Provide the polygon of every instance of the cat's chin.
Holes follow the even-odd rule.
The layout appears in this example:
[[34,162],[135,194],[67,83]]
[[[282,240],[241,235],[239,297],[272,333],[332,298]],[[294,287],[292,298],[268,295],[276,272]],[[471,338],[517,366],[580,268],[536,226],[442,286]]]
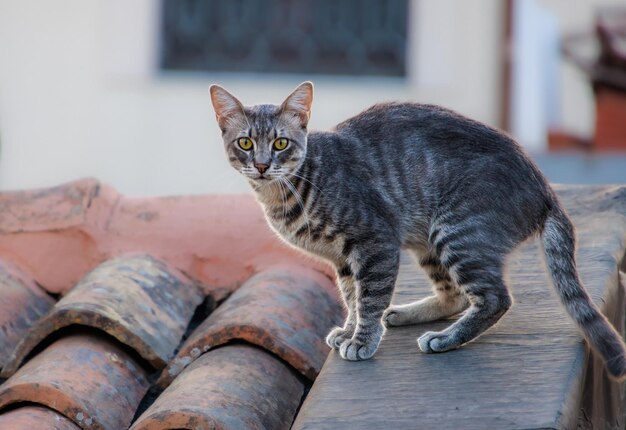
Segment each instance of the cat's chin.
[[262,187],[271,183],[277,180],[277,178],[275,178],[264,176],[260,176],[255,178],[247,177],[249,183],[256,187]]

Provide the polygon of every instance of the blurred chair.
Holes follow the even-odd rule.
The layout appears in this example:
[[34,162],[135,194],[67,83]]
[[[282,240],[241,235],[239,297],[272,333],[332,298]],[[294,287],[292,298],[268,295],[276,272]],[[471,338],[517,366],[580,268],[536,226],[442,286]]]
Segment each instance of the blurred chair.
[[[626,7],[600,9],[596,17],[595,34],[584,33],[568,35],[563,40],[562,50],[565,57],[579,67],[587,76],[594,91],[596,106],[596,119],[594,136],[589,140],[558,131],[549,133],[549,146],[550,150],[571,149],[588,149],[596,151],[626,151]],[[590,44],[595,52],[591,57],[587,51]]]

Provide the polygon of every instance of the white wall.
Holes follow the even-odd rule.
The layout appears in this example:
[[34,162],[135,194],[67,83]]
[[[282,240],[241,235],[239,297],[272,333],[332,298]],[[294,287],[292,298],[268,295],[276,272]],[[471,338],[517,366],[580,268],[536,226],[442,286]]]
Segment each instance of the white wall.
[[0,190],[49,186],[84,176],[94,176],[131,195],[248,192],[247,184],[233,172],[223,156],[220,138],[207,92],[209,83],[220,83],[240,97],[244,103],[278,102],[303,80],[312,78],[317,86],[311,128],[326,128],[376,102],[387,100],[410,100],[442,104],[496,126],[499,116],[501,5],[499,1],[414,0],[412,4],[410,75],[407,80],[391,79],[209,74],[190,77],[154,75],[153,71],[158,2],[150,0],[0,0]]

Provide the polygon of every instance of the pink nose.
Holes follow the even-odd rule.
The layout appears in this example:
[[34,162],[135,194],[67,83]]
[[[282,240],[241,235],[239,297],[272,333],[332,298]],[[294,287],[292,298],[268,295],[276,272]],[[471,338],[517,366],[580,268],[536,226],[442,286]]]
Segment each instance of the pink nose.
[[254,165],[258,171],[262,174],[269,168],[269,165],[267,164],[259,163],[255,163]]

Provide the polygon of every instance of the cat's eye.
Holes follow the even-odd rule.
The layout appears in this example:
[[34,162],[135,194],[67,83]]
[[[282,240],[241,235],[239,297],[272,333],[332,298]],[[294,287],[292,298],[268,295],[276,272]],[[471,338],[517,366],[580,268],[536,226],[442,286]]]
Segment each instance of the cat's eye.
[[287,138],[279,138],[275,140],[273,145],[275,150],[276,150],[280,151],[285,149],[288,145],[289,141]]
[[238,140],[238,144],[240,148],[247,151],[251,149],[253,145],[253,143],[251,139],[247,137],[240,137]]

